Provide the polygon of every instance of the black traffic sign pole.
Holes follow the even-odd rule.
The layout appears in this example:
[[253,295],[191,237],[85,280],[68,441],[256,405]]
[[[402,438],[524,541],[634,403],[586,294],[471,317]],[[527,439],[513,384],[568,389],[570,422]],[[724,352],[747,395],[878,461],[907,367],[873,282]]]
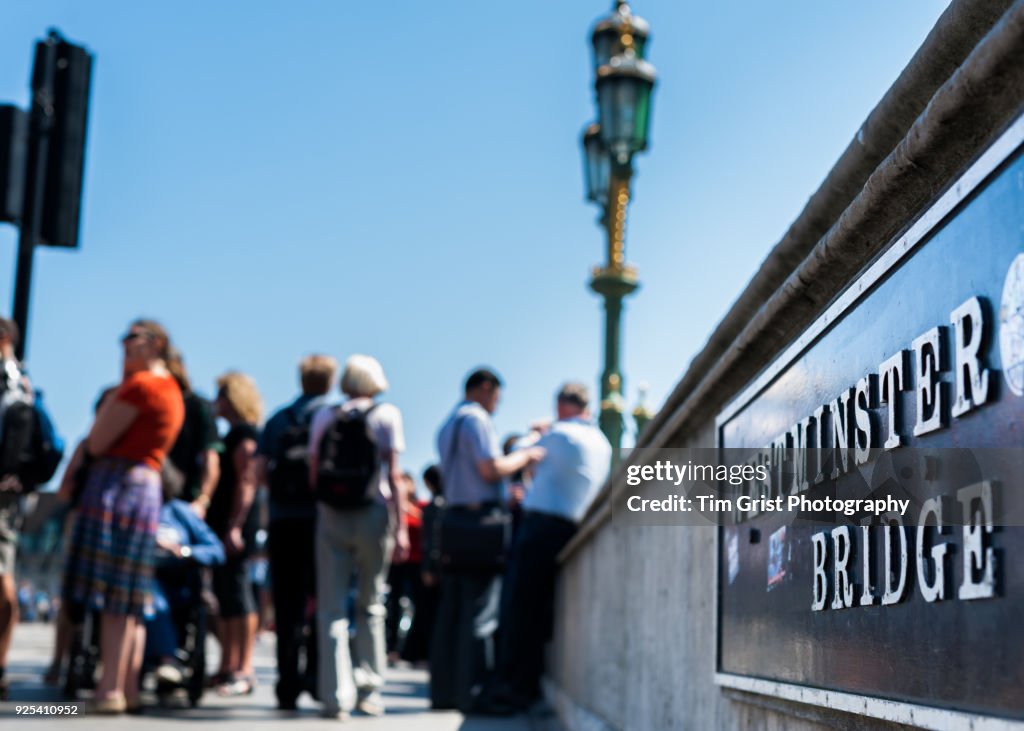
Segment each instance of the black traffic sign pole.
[[26,353],[28,334],[28,321],[34,253],[38,241],[41,224],[50,131],[52,126],[54,113],[54,83],[57,39],[52,34],[48,39],[37,44],[32,79],[32,98],[22,221],[20,226],[14,295],[13,318],[20,331],[20,337],[16,350],[17,357],[22,361]]

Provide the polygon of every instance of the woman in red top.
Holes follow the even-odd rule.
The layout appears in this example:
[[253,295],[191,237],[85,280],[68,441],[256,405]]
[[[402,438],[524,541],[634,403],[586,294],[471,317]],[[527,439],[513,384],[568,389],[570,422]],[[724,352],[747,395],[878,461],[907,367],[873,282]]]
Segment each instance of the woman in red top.
[[406,519],[410,549],[404,561],[393,562],[389,569],[388,580],[389,589],[387,602],[386,635],[389,662],[393,663],[399,659],[399,649],[407,638],[401,637],[401,626],[404,612],[403,599],[407,605],[412,603],[415,617],[415,598],[417,594],[423,554],[421,533],[422,519],[421,509],[416,497],[416,484],[413,476],[409,471],[402,474],[402,486],[406,493],[403,509]]
[[160,469],[177,436],[184,418],[183,398],[176,382],[165,366],[170,341],[164,329],[154,321],[136,320],[123,337],[124,357],[123,379],[116,392],[101,405],[86,441],[88,456],[93,459],[81,498],[80,511],[67,562],[65,589],[68,601],[77,606],[100,610],[102,676],[95,690],[94,710],[103,713],[118,713],[138,706],[138,679],[145,642],[143,614],[150,606],[155,542],[161,499]]

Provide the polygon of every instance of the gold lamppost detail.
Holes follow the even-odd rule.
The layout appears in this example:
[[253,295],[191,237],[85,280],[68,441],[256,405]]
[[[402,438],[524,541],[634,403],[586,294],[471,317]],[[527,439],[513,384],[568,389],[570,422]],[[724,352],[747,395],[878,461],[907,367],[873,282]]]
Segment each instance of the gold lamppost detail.
[[612,12],[595,24],[592,36],[598,121],[585,128],[583,142],[587,198],[602,208],[601,223],[607,235],[607,259],[605,265],[594,268],[590,288],[603,298],[605,308],[604,363],[601,381],[601,404],[600,425],[613,447],[616,460],[624,429],[623,379],[620,366],[622,302],[639,287],[637,269],[626,262],[625,244],[633,155],[647,148],[652,92],[656,77],[655,68],[644,59],[650,30],[646,21],[633,15],[626,0],[616,0]]
[[647,425],[653,417],[653,413],[648,408],[646,402],[648,387],[648,383],[641,383],[638,389],[639,392],[638,403],[633,412],[633,415],[637,430],[637,436],[641,435]]

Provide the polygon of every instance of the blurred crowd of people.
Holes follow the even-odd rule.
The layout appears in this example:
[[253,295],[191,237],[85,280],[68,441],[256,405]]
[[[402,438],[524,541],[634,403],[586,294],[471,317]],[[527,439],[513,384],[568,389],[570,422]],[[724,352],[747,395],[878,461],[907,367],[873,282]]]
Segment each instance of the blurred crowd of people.
[[[367,355],[352,355],[341,370],[331,355],[308,355],[299,364],[300,395],[267,418],[254,379],[236,370],[220,375],[212,403],[194,392],[183,358],[160,323],[140,318],[123,333],[123,380],[100,393],[89,433],[71,452],[57,494],[68,507],[62,596],[51,603],[57,622],[54,659],[45,679],[57,685],[76,665],[74,634],[88,616],[95,620],[98,667],[90,704],[95,713],[134,712],[142,707],[140,679],[145,667],[166,687],[184,683],[197,666],[182,660],[181,611],[207,612],[220,648],[220,667],[202,682],[224,697],[253,693],[253,649],[259,627],[271,624],[276,635],[277,705],[292,711],[304,692],[319,702],[323,717],[344,719],[354,712],[376,716],[386,712],[382,691],[388,662],[404,661],[430,668],[432,708],[505,715],[525,710],[540,698],[545,644],[551,634],[557,558],[608,475],[612,448],[590,419],[588,388],[578,383],[563,384],[555,398],[555,418],[499,443],[492,419],[501,398],[502,379],[483,367],[467,376],[462,397],[440,427],[436,444],[440,461],[421,474],[428,498],[418,500],[416,478],[400,466],[406,438],[400,408],[380,398],[390,387],[380,362]],[[18,609],[14,578],[18,498],[38,487],[42,460],[53,461],[53,428],[12,350],[18,334],[10,321],[0,319],[0,686],[6,692],[5,662]]]
[[23,580],[18,583],[17,595],[18,615],[22,622],[38,622],[47,623],[54,620],[60,608],[60,598],[52,596],[43,588],[36,589],[30,580]]

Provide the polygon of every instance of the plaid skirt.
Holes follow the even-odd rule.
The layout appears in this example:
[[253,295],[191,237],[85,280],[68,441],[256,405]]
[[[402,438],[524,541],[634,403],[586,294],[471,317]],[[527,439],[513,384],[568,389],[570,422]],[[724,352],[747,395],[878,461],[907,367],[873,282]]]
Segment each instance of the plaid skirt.
[[82,496],[65,569],[65,599],[75,605],[115,614],[141,616],[151,612],[155,546],[162,496],[160,476],[158,472],[144,465],[121,460],[103,459],[91,466]]

